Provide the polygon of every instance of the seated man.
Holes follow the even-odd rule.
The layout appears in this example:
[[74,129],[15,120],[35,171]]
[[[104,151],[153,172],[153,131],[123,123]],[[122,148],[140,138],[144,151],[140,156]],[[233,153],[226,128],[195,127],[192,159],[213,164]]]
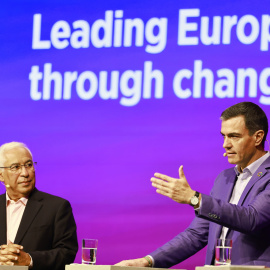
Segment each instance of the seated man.
[[68,201],[58,197],[39,191],[35,187],[35,164],[30,151],[24,144],[16,142],[12,142],[0,146],[0,181],[6,186],[6,193],[0,196],[0,265],[19,265],[30,266],[31,269],[42,270],[64,270],[66,264],[70,264],[74,261],[78,248],[76,226],[71,207]]
[[232,239],[232,256],[231,263],[237,265],[261,265],[270,266],[270,159],[269,152],[264,150],[264,145],[268,131],[268,120],[263,110],[256,104],[249,102],[242,102],[228,108],[221,114],[221,134],[224,139],[223,146],[225,150],[224,156],[228,156],[228,162],[236,166],[221,172],[216,179],[210,195],[201,194],[190,187],[181,166],[179,170],[179,179],[156,173],[151,180],[158,193],[168,197],[179,203],[191,205],[195,210],[196,217],[188,228],[164,245],[144,258],[122,261],[117,265],[128,266],[152,266],[162,268],[167,268],[179,263],[194,254],[207,245],[206,265],[214,264],[215,252],[215,242],[217,238]]

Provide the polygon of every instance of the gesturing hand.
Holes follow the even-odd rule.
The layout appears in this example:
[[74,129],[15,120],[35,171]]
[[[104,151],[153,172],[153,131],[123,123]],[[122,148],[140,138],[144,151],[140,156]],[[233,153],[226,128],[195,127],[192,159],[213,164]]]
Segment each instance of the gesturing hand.
[[163,195],[168,197],[179,203],[184,204],[189,204],[190,202],[190,198],[194,195],[195,191],[191,189],[188,183],[184,174],[183,168],[182,164],[179,169],[179,179],[177,178],[173,178],[159,173],[155,173],[153,178],[151,178],[152,186],[156,188],[156,192]]

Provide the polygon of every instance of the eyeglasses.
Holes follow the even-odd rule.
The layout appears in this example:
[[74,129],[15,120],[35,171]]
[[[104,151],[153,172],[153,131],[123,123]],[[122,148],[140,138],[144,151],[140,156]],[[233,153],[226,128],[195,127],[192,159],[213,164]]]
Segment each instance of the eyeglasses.
[[14,164],[10,166],[6,167],[0,167],[1,168],[6,168],[10,170],[14,173],[18,174],[21,173],[22,167],[24,166],[27,170],[31,171],[35,171],[35,168],[37,164],[37,162],[29,161],[24,164]]

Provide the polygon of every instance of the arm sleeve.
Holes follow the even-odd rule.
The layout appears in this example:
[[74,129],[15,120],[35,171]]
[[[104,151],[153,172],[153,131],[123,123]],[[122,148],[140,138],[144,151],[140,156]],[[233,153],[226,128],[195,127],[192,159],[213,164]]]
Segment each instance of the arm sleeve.
[[160,268],[168,268],[172,266],[181,262],[194,254],[206,246],[208,240],[209,222],[208,220],[200,219],[202,218],[195,217],[195,218],[187,229],[159,248],[153,252],[148,255],[153,257],[155,263],[155,267]]
[[202,218],[229,228],[230,229],[241,232],[241,233],[252,234],[260,233],[265,227],[269,226],[270,214],[270,183],[263,190],[248,203],[242,206],[232,204],[210,196],[202,194],[202,198],[204,202],[200,209],[196,214],[197,216]]

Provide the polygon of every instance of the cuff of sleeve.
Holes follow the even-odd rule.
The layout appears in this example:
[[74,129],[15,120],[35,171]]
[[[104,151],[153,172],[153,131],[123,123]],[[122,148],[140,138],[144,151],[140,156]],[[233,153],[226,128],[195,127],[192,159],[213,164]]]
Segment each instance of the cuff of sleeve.
[[149,267],[154,267],[154,258],[150,255],[148,255],[144,257],[149,263]]
[[202,196],[200,202],[200,203],[198,207],[196,208],[193,209],[198,213],[202,206],[203,201],[202,198]]
[[31,260],[29,265],[29,269],[31,269],[33,266],[33,261],[31,256],[28,252],[28,254]]

